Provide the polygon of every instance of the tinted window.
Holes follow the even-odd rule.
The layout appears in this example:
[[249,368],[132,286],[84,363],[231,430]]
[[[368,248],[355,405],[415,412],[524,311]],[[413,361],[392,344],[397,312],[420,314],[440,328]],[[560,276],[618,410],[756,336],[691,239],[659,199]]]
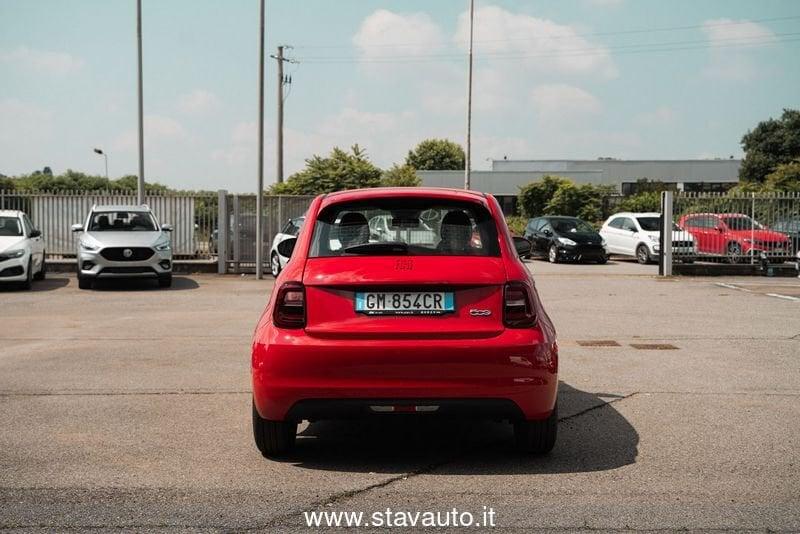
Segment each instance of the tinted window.
[[151,214],[147,212],[106,211],[100,212],[93,212],[90,219],[89,231],[156,231],[156,227],[155,222]]
[[352,255],[444,255],[499,256],[498,238],[495,223],[486,209],[478,204],[437,199],[401,198],[392,198],[353,203],[334,204],[321,212],[315,225],[309,256],[322,257]]
[[732,230],[736,231],[741,230],[749,230],[753,228],[758,229],[763,229],[762,225],[747,216],[737,216],[733,217],[721,217],[722,221]]
[[574,219],[552,219],[550,222],[555,231],[559,233],[579,233],[593,232],[595,231],[593,227],[584,221],[576,218]]
[[23,236],[23,231],[21,222],[18,217],[0,216],[0,236]]
[[281,231],[281,233],[290,235],[297,236],[304,222],[304,217],[300,217],[293,219],[289,219],[286,224]]
[[623,227],[623,221],[626,219],[622,218],[615,218],[609,222],[608,226],[611,227],[615,228],[620,229]]

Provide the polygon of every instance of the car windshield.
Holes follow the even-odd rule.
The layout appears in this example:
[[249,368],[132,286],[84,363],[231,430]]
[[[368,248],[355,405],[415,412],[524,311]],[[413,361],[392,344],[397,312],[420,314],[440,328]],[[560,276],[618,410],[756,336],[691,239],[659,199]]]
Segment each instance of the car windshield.
[[149,212],[135,211],[100,211],[98,212],[93,212],[90,219],[89,230],[93,232],[108,231],[156,231],[156,225],[152,216]]
[[595,229],[590,225],[584,221],[579,219],[551,219],[550,222],[554,230],[559,233],[574,233],[595,232]]
[[0,236],[11,236],[15,237],[23,235],[22,230],[22,226],[18,217],[0,216]]
[[322,211],[315,225],[310,252],[310,257],[324,257],[350,255],[391,255],[500,256],[496,226],[488,211],[479,204],[438,199],[392,198],[353,203],[335,204]]
[[745,215],[730,217],[721,217],[722,221],[728,226],[728,228],[735,231],[740,230],[763,229],[762,225],[756,221]]

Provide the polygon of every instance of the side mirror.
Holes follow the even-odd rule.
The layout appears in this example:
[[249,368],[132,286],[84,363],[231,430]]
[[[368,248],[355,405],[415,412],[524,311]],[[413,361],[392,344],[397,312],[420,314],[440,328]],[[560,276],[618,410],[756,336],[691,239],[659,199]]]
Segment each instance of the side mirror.
[[723,227],[719,226],[718,226],[714,228],[719,233],[723,233],[724,231]]
[[41,237],[42,233],[40,230],[36,229],[35,229],[33,230],[32,230],[29,237],[32,238],[34,238]]
[[281,242],[277,246],[277,250],[280,255],[285,257],[290,258],[296,245],[297,238],[289,238]]
[[520,257],[526,256],[530,254],[532,249],[531,244],[528,240],[522,237],[514,236],[513,238],[515,250]]
[[71,225],[71,231],[74,232],[82,232],[83,230],[83,225],[81,224],[75,224]]
[[162,231],[168,232],[172,232],[173,230],[173,226],[169,224],[162,224],[161,227]]
[[543,232],[544,235],[548,237],[550,237],[554,234],[553,233],[550,229],[544,229]]

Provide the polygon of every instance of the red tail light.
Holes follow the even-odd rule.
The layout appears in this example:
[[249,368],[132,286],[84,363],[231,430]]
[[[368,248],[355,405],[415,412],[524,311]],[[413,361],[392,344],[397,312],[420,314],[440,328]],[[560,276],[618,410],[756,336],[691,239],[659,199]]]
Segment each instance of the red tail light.
[[531,293],[527,285],[519,282],[511,282],[506,284],[504,292],[504,325],[510,328],[523,328],[535,326],[536,321],[536,316],[533,307],[533,302]]
[[302,328],[306,325],[305,302],[305,292],[303,284],[298,282],[287,282],[282,285],[278,291],[273,311],[273,321],[276,326],[283,328]]

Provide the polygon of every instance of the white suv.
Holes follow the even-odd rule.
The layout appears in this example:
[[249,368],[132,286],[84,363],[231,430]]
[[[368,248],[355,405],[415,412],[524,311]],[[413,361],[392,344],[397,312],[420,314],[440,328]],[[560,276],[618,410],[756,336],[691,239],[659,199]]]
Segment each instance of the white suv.
[[0,210],[0,283],[21,282],[25,289],[31,289],[33,279],[39,280],[44,279],[46,270],[44,245],[41,232],[35,227],[25,212],[8,210]]
[[160,225],[148,206],[111,205],[109,206],[93,206],[84,224],[74,224],[71,231],[81,233],[78,240],[77,256],[78,262],[78,280],[80,289],[90,289],[95,279],[112,278],[156,278],[161,287],[170,287],[172,280],[172,252],[170,238],[172,227],[166,224]]
[[[606,242],[608,254],[634,256],[640,264],[645,264],[653,261],[659,256],[660,218],[660,213],[651,212],[641,213],[622,212],[613,215],[606,220],[599,233]],[[673,224],[672,240],[673,244],[673,253],[687,263],[692,262],[697,254],[693,237]]]

